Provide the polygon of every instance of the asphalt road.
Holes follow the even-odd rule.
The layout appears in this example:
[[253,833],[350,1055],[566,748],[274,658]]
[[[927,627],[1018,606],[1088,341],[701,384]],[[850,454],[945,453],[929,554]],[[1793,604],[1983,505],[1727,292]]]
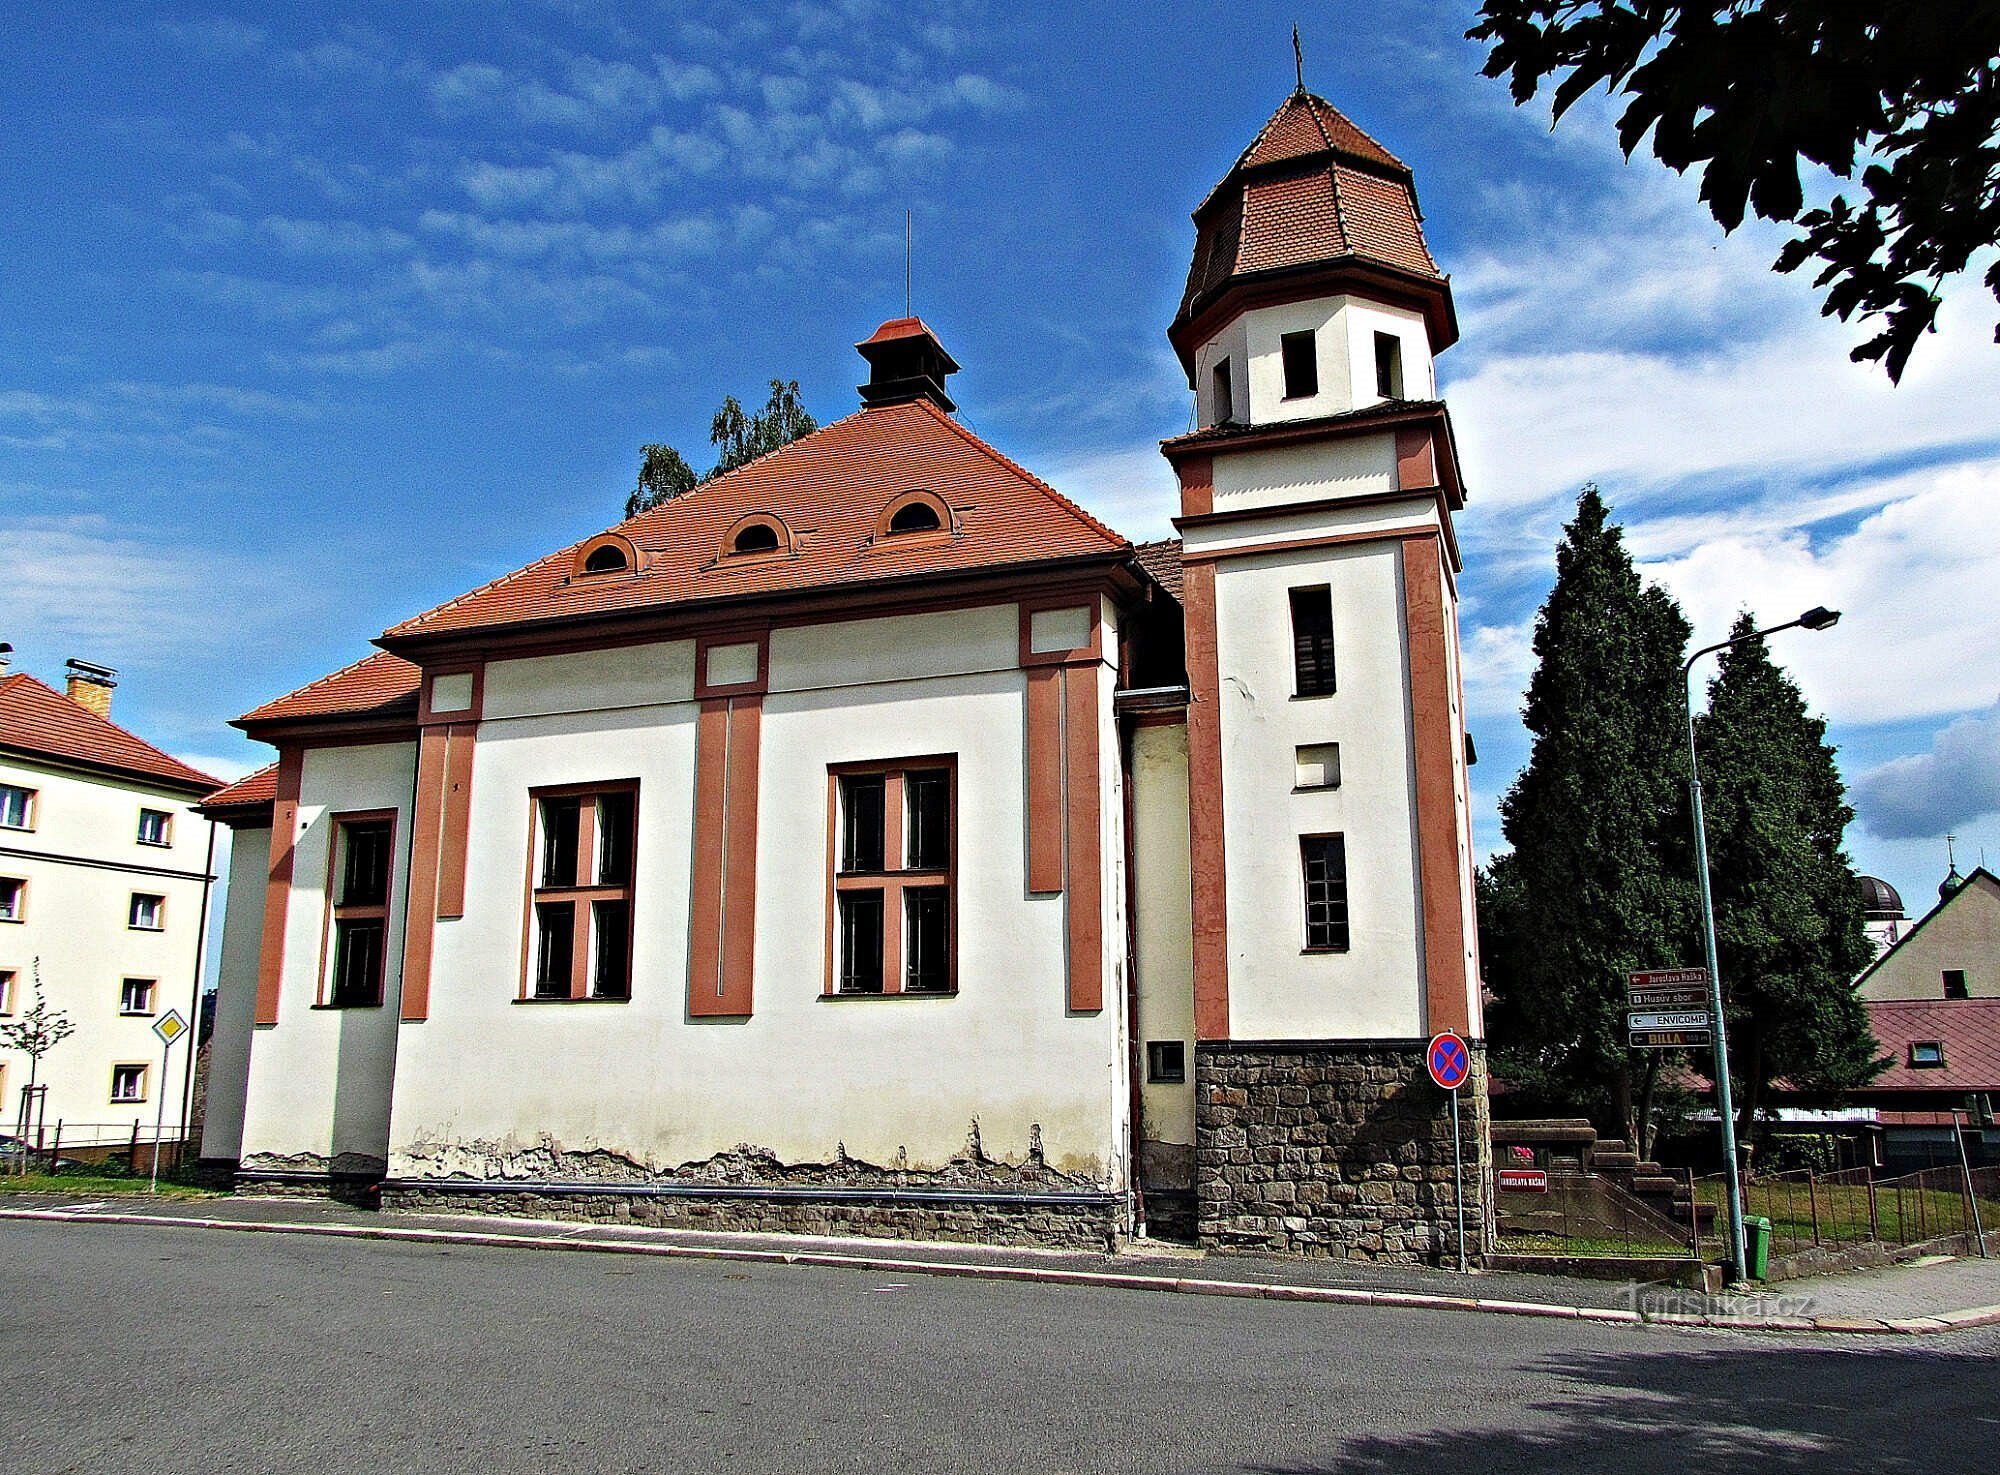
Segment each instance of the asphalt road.
[[1239,1472],[1516,1471],[1988,1473],[2000,1459],[2000,1334],[1987,1331],[1926,1340],[1807,1341],[1423,1311],[1336,1307],[830,1270],[130,1227],[0,1224],[0,1470],[36,1475],[76,1472],[691,1472]]

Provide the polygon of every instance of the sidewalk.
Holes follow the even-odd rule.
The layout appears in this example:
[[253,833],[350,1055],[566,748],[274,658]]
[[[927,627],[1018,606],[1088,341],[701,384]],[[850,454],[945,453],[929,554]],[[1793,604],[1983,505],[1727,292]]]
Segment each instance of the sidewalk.
[[543,1250],[738,1260],[1200,1294],[1747,1330],[1925,1335],[2000,1323],[2000,1260],[1948,1260],[1784,1283],[1780,1289],[1710,1298],[1672,1287],[1631,1285],[1504,1272],[1462,1276],[1442,1270],[1217,1254],[1140,1241],[1118,1255],[924,1242],[715,1233],[608,1224],[374,1212],[320,1199],[232,1197],[170,1200],[139,1194],[94,1199],[52,1194],[0,1195],[0,1227],[7,1219],[133,1224],[243,1232],[268,1232]]

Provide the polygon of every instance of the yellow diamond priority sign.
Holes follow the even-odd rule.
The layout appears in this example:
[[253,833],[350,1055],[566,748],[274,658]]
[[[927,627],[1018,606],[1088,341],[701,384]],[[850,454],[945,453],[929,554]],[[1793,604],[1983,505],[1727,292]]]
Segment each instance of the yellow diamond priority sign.
[[171,1008],[167,1013],[159,1018],[153,1026],[154,1031],[164,1044],[171,1046],[189,1029],[187,1023],[177,1010]]

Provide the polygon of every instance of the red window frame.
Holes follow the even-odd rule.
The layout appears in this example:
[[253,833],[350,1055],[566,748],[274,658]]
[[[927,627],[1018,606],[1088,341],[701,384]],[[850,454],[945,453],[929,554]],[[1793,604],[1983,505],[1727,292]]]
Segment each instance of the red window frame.
[[[958,993],[959,923],[958,897],[959,809],[956,755],[932,755],[894,760],[830,765],[828,770],[827,909],[824,996],[833,998],[950,997]],[[942,887],[946,893],[946,983],[943,988],[908,989],[904,952],[908,923],[906,896],[909,891]],[[882,903],[881,945],[882,971],[880,990],[846,990],[841,987],[841,897],[879,892]],[[943,867],[909,868],[904,779],[912,773],[943,773],[947,797],[946,863]],[[844,816],[841,801],[843,779],[879,776],[883,781],[883,869],[843,871]],[[897,837],[893,863],[889,837]]]
[[[636,779],[541,787],[529,791],[529,841],[523,927],[522,963],[517,1003],[628,1002],[631,997],[636,915],[634,900],[640,815],[640,782]],[[597,801],[614,794],[629,795],[631,804],[625,881],[610,885],[598,880]],[[595,903],[620,901],[625,906],[623,992],[598,992],[594,986]],[[539,992],[538,965],[541,908],[569,906],[571,927],[569,987],[565,994]],[[544,806],[549,800],[578,799],[573,870],[567,884],[543,885]]]

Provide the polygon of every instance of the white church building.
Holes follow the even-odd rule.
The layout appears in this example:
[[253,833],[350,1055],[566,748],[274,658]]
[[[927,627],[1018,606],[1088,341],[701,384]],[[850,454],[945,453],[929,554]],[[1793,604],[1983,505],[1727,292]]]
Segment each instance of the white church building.
[[1194,261],[1170,335],[1196,397],[1199,428],[1162,446],[1180,481],[1179,539],[1137,546],[979,439],[955,416],[946,346],[916,317],[887,322],[859,346],[869,372],[858,411],[731,473],[381,633],[376,654],[238,719],[278,760],[205,806],[236,830],[203,1155],[262,1188],[378,1194],[386,1206],[626,1218],[667,1225],[1100,1245],[1135,1232],[1193,1232],[1207,1245],[1436,1262],[1455,1254],[1451,1116],[1422,1064],[1426,1037],[1449,1028],[1475,1045],[1462,1127],[1471,1232],[1485,1221],[1486,1119],[1457,611],[1459,462],[1431,364],[1458,336],[1449,284],[1426,249],[1409,169],[1324,101],[1294,92],[1197,209]]

